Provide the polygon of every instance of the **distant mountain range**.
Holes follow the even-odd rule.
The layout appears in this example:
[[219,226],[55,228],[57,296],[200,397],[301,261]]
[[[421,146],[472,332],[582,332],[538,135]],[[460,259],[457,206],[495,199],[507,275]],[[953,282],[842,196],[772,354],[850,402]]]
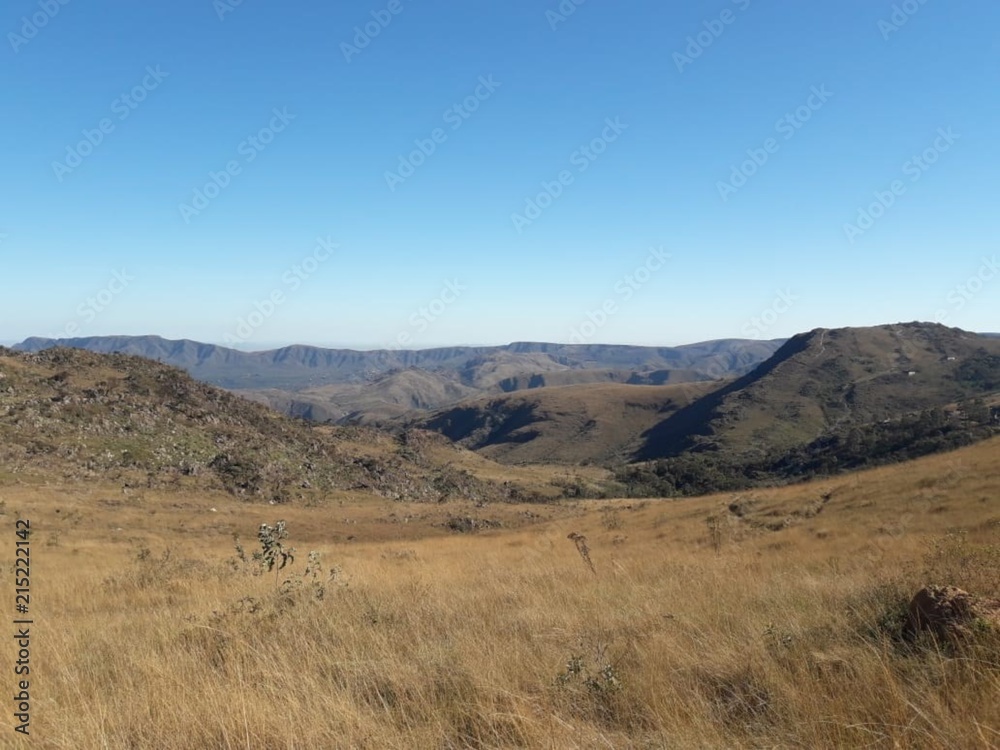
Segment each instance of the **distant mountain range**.
[[237,392],[293,416],[334,423],[383,423],[408,416],[412,412],[445,407],[467,398],[549,386],[595,383],[624,383],[654,385],[683,382],[716,380],[745,374],[772,355],[783,341],[723,340],[673,347],[649,347],[614,345],[573,345],[522,342],[493,347],[451,347],[421,350],[360,351],[296,345],[264,352],[248,352],[187,340],[169,340],[156,336],[118,336],[64,339],[28,338],[13,349],[34,352],[61,346],[101,353],[133,354],[184,369],[196,379]]
[[[0,428],[10,463],[32,465],[47,461],[89,471],[167,472],[182,481],[203,472],[232,491],[284,497],[295,489],[301,469],[309,486],[343,489],[370,486],[391,497],[413,491],[431,497],[442,481],[456,493],[466,480],[448,474],[449,461],[499,461],[513,477],[522,464],[601,465],[615,474],[604,492],[636,496],[669,495],[740,489],[912,458],[981,440],[1000,431],[1000,336],[976,334],[932,323],[909,323],[866,328],[816,329],[783,342],[722,341],[672,348],[540,344],[371,352],[294,347],[253,354],[195,342],[143,337],[24,341],[21,354],[1,348]],[[311,429],[148,359],[181,366],[201,381],[229,383],[235,392],[313,421],[379,422],[387,431],[367,426]],[[437,432],[455,449],[436,467],[414,458],[411,441]],[[386,464],[345,455],[382,443]],[[484,498],[504,491],[480,483],[474,490]],[[315,435],[355,436],[332,446]],[[144,358],[95,351],[141,353]]]

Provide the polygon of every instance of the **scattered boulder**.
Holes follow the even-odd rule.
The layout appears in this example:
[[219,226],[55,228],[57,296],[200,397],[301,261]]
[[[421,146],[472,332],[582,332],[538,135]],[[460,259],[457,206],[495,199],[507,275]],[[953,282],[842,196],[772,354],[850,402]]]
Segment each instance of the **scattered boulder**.
[[942,640],[952,640],[966,638],[973,634],[975,627],[1000,628],[1000,600],[974,596],[956,586],[927,586],[916,593],[909,606],[905,634],[912,636],[921,631],[929,631]]
[[486,519],[478,519],[470,517],[451,517],[445,522],[444,526],[451,531],[458,533],[472,533],[487,529],[502,528],[503,525],[501,521]]

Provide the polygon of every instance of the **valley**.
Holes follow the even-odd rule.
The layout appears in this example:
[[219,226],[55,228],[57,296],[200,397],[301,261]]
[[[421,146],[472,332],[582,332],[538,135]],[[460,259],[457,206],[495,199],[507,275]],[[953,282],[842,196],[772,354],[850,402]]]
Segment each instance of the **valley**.
[[[164,363],[136,355],[65,347],[0,349],[0,515],[31,528],[30,727],[39,747],[352,747],[829,747],[877,745],[940,750],[991,746],[998,730],[1000,590],[997,586],[1000,472],[1000,340],[928,323],[824,330],[794,336],[754,367],[728,347],[713,349],[735,371],[713,378],[704,360],[645,370],[560,365],[546,353],[478,355],[450,376],[413,365],[361,382],[262,394],[223,390]],[[273,407],[275,398],[323,399],[325,388],[351,387],[377,418],[352,424]],[[921,631],[911,602],[940,590],[975,602],[975,613],[940,637]],[[14,600],[14,578],[2,578],[0,594]],[[15,546],[0,551],[13,570]]]

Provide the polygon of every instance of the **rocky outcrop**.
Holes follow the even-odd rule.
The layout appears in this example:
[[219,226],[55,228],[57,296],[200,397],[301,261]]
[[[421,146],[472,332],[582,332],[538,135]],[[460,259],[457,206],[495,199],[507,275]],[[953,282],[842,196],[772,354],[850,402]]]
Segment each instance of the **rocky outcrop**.
[[952,640],[968,638],[979,629],[1000,629],[1000,599],[992,599],[974,596],[959,588],[952,586],[927,586],[916,593],[909,606],[906,633],[911,636],[921,631],[929,631],[942,640]]

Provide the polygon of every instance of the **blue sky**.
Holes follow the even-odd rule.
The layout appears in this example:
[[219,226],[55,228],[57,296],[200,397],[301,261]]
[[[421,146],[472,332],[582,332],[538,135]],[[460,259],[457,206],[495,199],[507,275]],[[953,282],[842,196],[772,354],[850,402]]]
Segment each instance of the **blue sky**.
[[636,2],[381,0],[337,3],[204,0],[124,4],[97,0],[10,0],[0,12],[0,80],[5,96],[0,244],[5,292],[0,303],[0,341],[35,335],[160,334],[250,347],[296,342],[369,348],[548,340],[668,345],[724,337],[776,338],[815,328],[937,319],[970,330],[1000,330],[1000,269],[996,269],[1000,150],[1000,45],[995,41],[1000,12],[996,2],[841,0],[836,3],[738,0],[686,3]]

